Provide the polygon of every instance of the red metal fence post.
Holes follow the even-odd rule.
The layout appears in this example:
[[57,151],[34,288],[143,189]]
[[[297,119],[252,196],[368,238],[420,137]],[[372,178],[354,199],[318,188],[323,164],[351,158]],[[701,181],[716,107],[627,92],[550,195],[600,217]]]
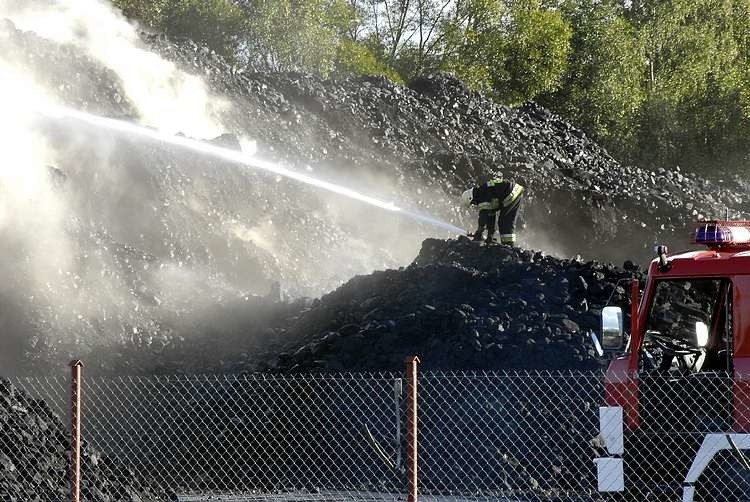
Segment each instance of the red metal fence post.
[[417,388],[418,365],[420,362],[419,357],[413,356],[406,359],[407,379],[407,401],[406,418],[407,430],[406,434],[407,448],[406,470],[407,480],[407,502],[417,502],[418,498],[418,411]]
[[71,371],[71,474],[71,502],[80,502],[80,482],[81,418],[81,379],[83,363],[79,360],[75,360],[70,363]]

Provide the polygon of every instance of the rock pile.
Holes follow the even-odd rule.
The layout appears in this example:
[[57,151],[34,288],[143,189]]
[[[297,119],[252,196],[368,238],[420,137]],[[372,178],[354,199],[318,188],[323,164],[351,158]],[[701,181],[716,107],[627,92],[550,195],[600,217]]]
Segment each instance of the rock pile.
[[627,315],[629,302],[628,278],[642,276],[642,270],[630,261],[622,268],[593,261],[563,260],[524,250],[502,246],[482,246],[463,237],[455,240],[426,239],[419,255],[411,265],[403,269],[383,271],[355,278],[340,288],[317,301],[280,335],[299,344],[280,355],[274,369],[281,371],[400,370],[407,355],[419,355],[425,369],[534,369],[538,370],[593,369],[601,367],[602,361],[596,354],[589,336],[589,330],[598,330],[601,308],[608,303],[620,305]]
[[581,130],[548,110],[531,103],[515,108],[500,105],[471,90],[449,74],[425,75],[404,88],[380,77],[350,77],[331,81],[300,74],[268,74],[237,70],[218,57],[186,42],[177,45],[159,37],[150,37],[148,45],[191,71],[208,75],[212,87],[233,98],[234,107],[229,120],[235,130],[249,131],[260,143],[262,153],[302,163],[331,165],[354,175],[374,169],[399,180],[398,198],[445,217],[473,225],[449,200],[410,196],[415,186],[454,199],[466,186],[499,174],[520,179],[530,187],[526,215],[526,243],[532,247],[550,249],[571,257],[577,254],[615,261],[650,258],[654,240],[682,248],[686,243],[685,232],[698,217],[723,217],[725,208],[735,209],[735,215],[750,208],[745,191],[735,182],[706,179],[676,168],[652,170],[621,165]]
[[[601,262],[558,258],[519,249],[480,246],[466,239],[425,241],[414,263],[402,269],[431,230],[396,220],[392,215],[330,201],[313,189],[155,144],[146,144],[40,120],[39,127],[60,154],[60,166],[67,176],[62,198],[70,214],[63,230],[73,243],[74,266],[37,290],[30,287],[34,266],[21,260],[0,271],[2,305],[11,312],[0,321],[13,344],[0,345],[0,363],[26,357],[15,341],[73,332],[78,340],[105,340],[103,350],[118,355],[107,366],[135,371],[241,371],[262,369],[276,372],[402,370],[405,355],[420,355],[425,369],[598,369],[604,362],[594,354],[587,332],[597,327],[599,310],[610,300],[629,312],[626,279],[643,272],[629,261],[621,269]],[[221,118],[229,134],[257,140],[261,156],[357,187],[470,228],[474,218],[452,202],[467,185],[498,175],[515,177],[528,186],[523,237],[527,245],[574,257],[578,253],[607,260],[645,259],[654,239],[680,244],[690,220],[723,213],[724,207],[747,211],[746,193],[733,186],[672,170],[651,171],[622,165],[572,124],[533,103],[514,109],[491,102],[448,75],[428,75],[402,87],[381,78],[359,77],[331,80],[301,74],[268,74],[236,69],[219,57],[188,42],[172,42],[157,36],[145,36],[143,42],[181,67],[206,77],[212,91],[231,103]],[[40,500],[64,499],[67,442],[63,426],[44,405],[0,382],[0,500],[31,500],[21,487],[32,487]],[[0,51],[9,64],[25,67],[62,102],[79,109],[118,118],[139,119],[119,77],[73,45],[56,44],[4,22],[0,26]],[[158,498],[125,468],[87,449],[85,495],[95,500],[152,500]],[[258,299],[276,281],[294,295],[319,295],[356,274],[348,283],[315,301],[270,305]],[[102,164],[96,144],[107,144],[108,178],[88,168]],[[23,257],[26,250],[12,239],[3,239],[3,255]],[[109,344],[130,340],[127,350],[111,351]],[[86,346],[75,346],[76,355],[85,357]]]
[[[74,334],[77,340],[135,340],[133,346],[162,346],[187,337],[230,338],[244,329],[238,322],[206,326],[206,310],[240,311],[242,302],[266,294],[276,280],[288,295],[316,297],[354,276],[391,268],[368,279],[358,278],[320,304],[345,296],[362,281],[380,285],[399,277],[415,285],[429,284],[442,295],[391,312],[369,293],[342,323],[313,308],[287,326],[275,322],[270,339],[297,345],[300,337],[320,337],[316,350],[335,344],[358,343],[359,332],[392,334],[455,332],[452,346],[461,347],[462,364],[490,365],[491,354],[521,343],[511,336],[520,333],[524,344],[556,345],[555,337],[579,336],[593,324],[592,302],[576,275],[585,263],[515,256],[514,280],[522,284],[539,274],[534,297],[515,297],[527,290],[505,290],[507,298],[461,299],[456,284],[466,282],[483,292],[486,283],[501,284],[488,269],[475,278],[469,266],[447,268],[445,264],[424,262],[397,272],[416,255],[423,240],[439,231],[399,219],[396,215],[336,199],[311,188],[157,144],[119,138],[98,131],[42,121],[38,128],[49,137],[67,179],[59,197],[70,216],[64,224],[75,264],[40,288],[33,287],[34,262],[0,270],[7,291],[0,291],[10,311],[13,346],[0,344],[0,361],[21,361],[26,355],[17,348],[34,333],[56,341],[62,332]],[[269,74],[234,68],[220,57],[190,43],[144,34],[144,46],[187,70],[204,77],[213,93],[230,103],[219,119],[230,135],[257,140],[259,156],[373,193],[471,228],[475,217],[457,208],[454,202],[466,185],[500,174],[520,179],[528,186],[521,243],[560,256],[581,255],[605,260],[646,259],[655,240],[682,245],[689,222],[701,215],[723,214],[723,208],[746,209],[745,192],[676,170],[655,172],[621,165],[573,124],[531,103],[515,109],[498,104],[470,90],[448,74],[428,75],[402,87],[382,78],[354,77],[331,80],[300,74]],[[117,75],[77,46],[55,43],[4,22],[0,27],[0,50],[14,66],[29,67],[29,74],[65,104],[102,115],[137,120],[138,108]],[[585,353],[572,353],[550,362],[566,368],[590,360]],[[554,274],[570,278],[564,295],[547,290]],[[16,256],[27,252],[15,239],[3,239],[3,254]],[[438,300],[445,301],[452,314],[427,314]],[[279,368],[294,368],[293,354],[282,357]],[[87,346],[72,346],[75,357],[86,357]],[[568,300],[576,315],[553,302]],[[318,355],[299,356],[309,367]],[[106,156],[91,146],[108,144]],[[527,359],[529,366],[543,367],[542,360]],[[237,140],[227,136],[221,141],[236,147]],[[583,278],[595,290],[598,279]],[[545,272],[546,260],[559,264]],[[523,365],[519,361],[502,360],[510,366]],[[323,341],[326,330],[336,334]],[[406,301],[414,291],[402,291]],[[578,303],[586,298],[589,311]]]
[[[0,499],[4,502],[54,502],[69,500],[69,463],[70,445],[67,432],[60,420],[50,409],[44,401],[34,399],[5,380],[0,380]],[[81,490],[82,500],[101,502],[119,501],[142,502],[167,499],[167,495],[160,492],[135,475],[131,469],[84,446],[82,450],[82,481]]]
[[[419,354],[425,369],[447,370],[560,369],[582,370],[602,368],[605,361],[596,354],[588,332],[599,332],[600,310],[606,304],[621,306],[629,323],[629,278],[643,278],[643,269],[629,261],[622,268],[594,261],[558,259],[538,252],[496,245],[486,246],[462,237],[451,240],[427,239],[415,260],[407,267],[358,276],[320,299],[278,303],[268,299],[251,299],[205,312],[201,333],[165,344],[130,342],[96,358],[88,366],[87,372],[128,374],[267,371],[286,372],[323,371],[402,371],[405,357]],[[219,333],[214,327],[226,322],[226,317],[234,321]]]

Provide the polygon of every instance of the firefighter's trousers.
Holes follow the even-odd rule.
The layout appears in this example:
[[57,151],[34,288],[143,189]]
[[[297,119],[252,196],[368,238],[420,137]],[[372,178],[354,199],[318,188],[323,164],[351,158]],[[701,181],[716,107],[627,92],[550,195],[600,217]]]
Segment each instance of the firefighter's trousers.
[[515,245],[516,241],[515,227],[518,211],[523,197],[520,196],[508,206],[497,211],[489,210],[483,210],[479,211],[479,217],[477,234],[481,239],[484,229],[488,232],[487,239],[491,240],[496,230],[496,219],[498,223],[500,232],[500,241],[504,244]]

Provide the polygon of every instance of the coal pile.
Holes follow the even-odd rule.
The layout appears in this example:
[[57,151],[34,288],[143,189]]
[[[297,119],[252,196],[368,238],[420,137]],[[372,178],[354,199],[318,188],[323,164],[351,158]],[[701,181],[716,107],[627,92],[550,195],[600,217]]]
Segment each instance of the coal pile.
[[410,266],[397,270],[379,271],[367,276],[356,277],[340,288],[317,301],[281,336],[302,343],[279,355],[273,368],[278,371],[401,370],[406,356],[419,355],[425,369],[456,370],[525,369],[548,370],[588,370],[602,368],[603,360],[596,354],[588,331],[598,331],[601,308],[608,303],[621,306],[628,322],[629,278],[643,276],[642,269],[627,261],[622,268],[594,261],[563,260],[526,250],[495,245],[485,246],[461,237],[455,240],[426,239],[419,255]]
[[[271,307],[265,299],[315,296],[336,287],[353,275],[409,262],[423,238],[434,233],[419,225],[392,219],[391,213],[365,210],[351,202],[347,205],[309,187],[158,144],[120,137],[67,121],[60,123],[39,118],[35,132],[46,141],[66,179],[49,194],[63,209],[57,220],[41,226],[52,227],[56,242],[44,243],[33,227],[3,228],[0,248],[5,256],[28,257],[37,246],[43,258],[10,260],[0,268],[0,323],[5,335],[0,341],[0,364],[9,372],[36,373],[50,370],[49,361],[65,361],[95,353],[135,353],[133,358],[124,357],[121,365],[136,372],[179,366],[179,346],[183,340],[203,337],[231,348],[239,335],[251,338],[267,314],[258,311]],[[61,104],[120,119],[137,120],[135,108],[119,78],[76,46],[54,43],[6,22],[0,24],[0,52],[9,63],[27,68],[39,84],[58,89]],[[35,279],[51,260],[48,249],[64,250],[53,255],[71,257],[70,261],[52,269],[41,285]],[[241,131],[216,138],[223,145],[235,149]],[[150,356],[167,358],[144,369],[136,363]],[[216,364],[222,350],[207,350],[203,357]],[[371,224],[365,229],[356,225],[365,216]],[[409,241],[398,235],[400,230],[413,236]],[[295,309],[293,300],[279,309]],[[116,370],[117,361],[102,366]]]
[[[317,314],[282,305],[280,319],[253,321],[237,313],[277,287],[287,297],[320,297],[354,276],[391,268],[374,276],[383,282],[403,276],[449,295],[450,284],[472,276],[468,265],[441,276],[445,263],[422,264],[397,271],[416,255],[424,238],[449,236],[396,215],[328,196],[315,189],[154,143],[145,143],[62,122],[39,120],[38,131],[48,139],[66,179],[58,195],[67,215],[59,221],[72,261],[38,284],[28,279],[38,273],[36,262],[20,260],[0,269],[3,326],[9,334],[0,344],[0,362],[32,361],[23,371],[38,371],[48,359],[86,358],[93,343],[128,345],[122,363],[106,364],[148,373],[148,365],[132,364],[145,352],[159,369],[178,367],[182,347],[213,340],[223,361],[211,361],[211,352],[184,364],[187,369],[239,369],[259,367],[255,341],[266,337],[269,363],[279,355],[268,347],[287,346],[296,350],[327,330],[346,335],[378,304],[344,322],[307,322]],[[191,43],[143,33],[143,46],[206,81],[211,92],[229,104],[216,118],[227,133],[217,141],[236,148],[239,138],[256,140],[260,156],[442,218],[470,230],[476,223],[474,215],[457,208],[455,201],[466,186],[496,175],[515,177],[528,186],[520,238],[523,246],[565,257],[582,256],[614,261],[647,259],[654,241],[682,245],[692,219],[746,209],[745,192],[734,186],[672,170],[652,171],[621,165],[573,124],[531,103],[515,108],[494,103],[445,74],[426,75],[404,87],[376,77],[352,77],[328,80],[305,74],[271,74],[233,66],[218,56]],[[5,22],[0,25],[0,51],[9,63],[25,69],[61,104],[115,118],[139,121],[139,107],[118,74],[74,44],[60,44]],[[530,316],[519,303],[497,311],[510,319],[489,321],[513,333],[541,327],[537,342],[553,336],[580,336],[592,324],[591,301],[579,317],[562,310],[574,325]],[[492,359],[488,354],[517,341],[481,339],[495,334],[492,326],[474,325],[473,316],[489,320],[491,295],[483,304],[455,293],[448,304],[464,314],[480,336],[478,341],[463,339],[453,345],[482,347],[481,358],[465,353],[452,367]],[[414,322],[441,333],[464,325],[440,315],[441,322],[427,320],[429,307],[415,304],[409,313]],[[541,312],[560,310],[550,302],[559,297],[541,288],[544,299],[522,298]],[[4,237],[1,251],[8,256],[27,256],[27,243]],[[251,334],[253,355],[227,354],[244,332]],[[569,353],[556,367],[591,360],[584,353]],[[574,259],[553,270],[566,277],[582,266]],[[371,328],[390,333],[383,323],[397,320],[373,318]],[[567,294],[575,301],[585,299],[571,280]],[[518,268],[516,281],[534,279]],[[295,367],[283,358],[278,367]],[[60,347],[60,338],[75,343]],[[381,359],[377,367],[395,364]],[[206,318],[230,321],[205,323]],[[523,262],[537,267],[536,258]],[[504,364],[522,366],[506,358]]]
[[[202,319],[194,324],[195,332],[191,337],[171,336],[169,332],[150,338],[131,336],[112,346],[105,340],[98,351],[97,357],[87,360],[87,374],[99,376],[104,375],[171,375],[209,372],[227,374],[258,367],[263,353],[281,346],[281,336],[295,319],[313,302],[309,298],[286,301],[270,298],[249,297],[202,310]],[[155,326],[155,329],[168,329],[172,331],[168,326]]]
[[[551,257],[543,253],[497,245],[487,246],[462,237],[451,240],[427,239],[412,265],[356,277],[321,299],[277,303],[270,299],[240,302],[232,309],[218,308],[206,317],[200,336],[158,347],[130,342],[91,362],[88,372],[129,374],[270,371],[281,372],[402,371],[406,356],[419,355],[425,370],[498,370],[511,369],[554,370],[587,370],[604,368],[606,361],[596,354],[588,332],[600,330],[600,309],[607,304],[620,306],[629,324],[631,277],[644,278],[644,269],[628,261],[621,268],[608,263]],[[210,327],[227,316],[238,321],[230,331],[218,332]]]
[[[418,78],[404,88],[381,77],[352,77],[330,80],[303,74],[269,74],[235,69],[220,58],[187,42],[176,45],[159,36],[147,39],[152,48],[193,71],[207,74],[212,86],[233,99],[235,107],[227,120],[238,130],[250,131],[260,141],[261,153],[304,163],[323,164],[358,176],[373,170],[398,180],[398,197],[418,208],[470,226],[475,222],[453,204],[460,192],[468,186],[498,175],[519,179],[529,187],[523,241],[529,247],[551,250],[562,256],[581,255],[615,261],[650,258],[654,241],[682,248],[693,222],[702,217],[722,217],[728,207],[736,217],[750,210],[745,189],[735,180],[712,180],[682,171],[678,168],[650,170],[621,164],[582,131],[556,114],[531,102],[515,108],[498,104],[473,91],[449,74],[433,74]],[[442,195],[445,200],[435,200],[434,194]]]
[[[69,499],[69,464],[70,446],[68,434],[65,427],[44,401],[34,399],[4,380],[0,380],[0,499],[4,502],[57,502]],[[152,487],[125,465],[110,459],[85,446],[82,450],[82,481],[81,490],[82,500],[94,502],[120,501],[141,502],[156,500],[166,500],[168,496]]]

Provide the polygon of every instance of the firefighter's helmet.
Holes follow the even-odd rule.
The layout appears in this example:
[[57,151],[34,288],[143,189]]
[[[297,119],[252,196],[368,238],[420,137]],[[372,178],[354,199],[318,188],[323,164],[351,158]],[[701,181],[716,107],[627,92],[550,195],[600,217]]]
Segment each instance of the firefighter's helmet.
[[473,200],[473,189],[469,189],[465,191],[464,191],[462,195],[461,196],[461,205],[466,208],[469,208]]

